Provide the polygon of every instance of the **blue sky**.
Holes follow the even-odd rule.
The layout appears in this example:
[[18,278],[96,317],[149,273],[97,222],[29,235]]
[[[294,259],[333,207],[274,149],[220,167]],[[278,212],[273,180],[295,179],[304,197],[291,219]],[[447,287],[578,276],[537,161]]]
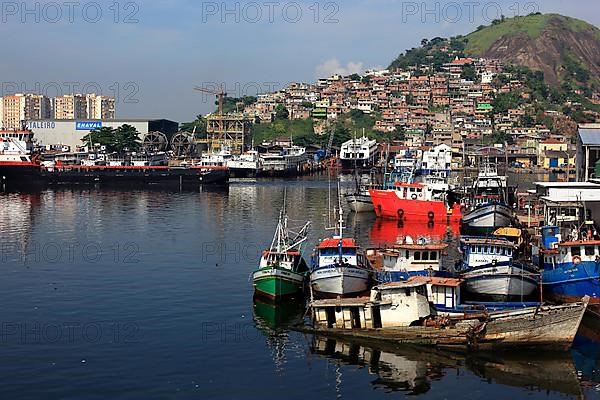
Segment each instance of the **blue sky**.
[[163,117],[182,122],[213,109],[211,97],[192,91],[194,85],[215,86],[223,83],[231,95],[253,94],[283,87],[291,81],[312,82],[319,76],[336,72],[347,73],[385,66],[399,53],[418,44],[422,38],[445,37],[468,33],[480,24],[487,24],[500,13],[510,16],[527,14],[532,11],[553,12],[580,18],[600,27],[600,4],[597,0],[491,1],[442,1],[346,0],[342,2],[318,1],[204,1],[198,0],[112,1],[83,1],[77,2],[1,2],[0,30],[5,38],[0,66],[3,94],[8,94],[16,88],[22,91],[40,91],[49,94],[94,90],[117,97],[117,117]]

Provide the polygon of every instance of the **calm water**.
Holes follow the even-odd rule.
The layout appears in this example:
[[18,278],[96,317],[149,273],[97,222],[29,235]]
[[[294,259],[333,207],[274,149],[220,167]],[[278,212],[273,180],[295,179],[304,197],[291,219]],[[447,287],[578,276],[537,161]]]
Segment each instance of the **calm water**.
[[[260,250],[269,244],[286,188],[292,224],[313,221],[310,244],[323,237],[327,208],[327,180],[309,178],[291,182],[265,181],[232,184],[228,189],[197,192],[82,190],[55,190],[33,193],[0,193],[1,262],[0,297],[0,397],[8,399],[134,399],[169,398],[228,399],[269,398],[304,399],[308,398],[383,399],[417,395],[427,398],[555,398],[600,397],[600,376],[597,371],[600,346],[592,339],[600,330],[593,325],[583,330],[572,352],[559,355],[501,354],[473,357],[407,348],[383,348],[364,343],[335,342],[287,331],[285,325],[302,319],[302,305],[287,304],[277,307],[253,300],[249,277],[257,263]],[[401,233],[394,223],[378,221],[369,215],[347,218],[348,229],[365,245],[393,241]],[[446,229],[435,228],[426,234],[444,237]],[[408,235],[419,231],[419,227],[406,227]]]

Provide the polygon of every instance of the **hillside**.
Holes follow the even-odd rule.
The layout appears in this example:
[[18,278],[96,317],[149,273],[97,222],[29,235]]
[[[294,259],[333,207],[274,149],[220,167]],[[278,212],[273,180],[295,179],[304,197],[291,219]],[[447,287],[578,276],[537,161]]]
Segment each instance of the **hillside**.
[[448,62],[454,58],[466,56],[499,59],[504,62],[543,72],[546,83],[555,86],[566,85],[567,89],[584,88],[600,89],[600,29],[580,20],[555,14],[539,14],[496,20],[489,26],[480,26],[476,31],[464,36],[459,36],[448,39],[443,38],[423,39],[421,46],[408,50],[399,56],[391,63],[390,68],[405,68],[421,64],[431,65],[438,71],[442,64]]
[[596,86],[600,86],[600,29],[580,20],[555,14],[534,14],[528,16],[497,20],[491,26],[483,27],[465,37],[465,55],[499,59],[535,70],[543,71],[546,83],[556,86],[566,82]]

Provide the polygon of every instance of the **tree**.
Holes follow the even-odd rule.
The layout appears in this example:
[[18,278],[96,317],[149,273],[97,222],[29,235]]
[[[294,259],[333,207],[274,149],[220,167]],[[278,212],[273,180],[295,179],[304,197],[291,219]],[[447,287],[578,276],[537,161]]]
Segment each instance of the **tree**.
[[91,131],[81,139],[84,144],[92,147],[96,145],[105,146],[109,151],[113,151],[113,147],[115,131],[113,128],[107,127],[103,127]]
[[206,137],[206,128],[207,124],[206,120],[202,115],[198,115],[194,121],[185,123],[182,124],[180,129],[183,131],[192,133],[193,132],[197,138],[202,138]]
[[140,142],[139,133],[136,128],[128,124],[124,124],[116,129],[114,136],[113,143],[113,149],[119,153],[123,153],[129,151],[134,151],[140,148]]
[[354,73],[349,76],[349,78],[350,80],[355,81],[361,81],[361,78],[359,74],[355,73]]
[[473,81],[474,83],[477,79],[477,74],[475,68],[469,65],[464,67],[461,74],[461,78],[468,81]]
[[289,117],[289,112],[285,106],[286,105],[280,104],[276,106],[275,113],[275,119],[278,120],[287,120]]

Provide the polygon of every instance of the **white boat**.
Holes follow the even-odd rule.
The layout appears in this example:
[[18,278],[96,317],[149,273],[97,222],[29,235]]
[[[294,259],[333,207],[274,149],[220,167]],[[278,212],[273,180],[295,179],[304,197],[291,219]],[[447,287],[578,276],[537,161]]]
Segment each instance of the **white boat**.
[[279,153],[267,153],[261,155],[262,161],[262,173],[271,176],[282,176],[300,173],[303,167],[308,163],[308,155],[305,147],[293,145],[285,148]]
[[364,136],[360,138],[355,138],[343,143],[341,147],[340,155],[340,159],[342,170],[352,170],[356,166],[360,168],[368,168],[374,166],[379,155],[378,145],[376,140]]
[[489,233],[499,228],[510,226],[515,222],[515,212],[508,206],[507,177],[499,175],[496,166],[486,162],[480,171],[477,178],[472,187],[472,197],[466,201],[467,210],[463,215],[463,219],[462,223],[464,228],[471,233]]
[[314,297],[346,297],[355,296],[368,291],[372,272],[370,262],[353,238],[343,238],[343,212],[341,208],[341,199],[339,199],[339,219],[336,229],[336,233],[333,237],[322,240],[316,247],[313,254],[310,278],[311,287]]
[[246,152],[227,161],[227,165],[230,170],[231,175],[238,178],[253,177],[260,175],[262,168],[262,160],[258,152],[254,150]]
[[374,210],[373,204],[368,190],[361,190],[348,193],[347,192],[344,196],[349,207],[351,211],[356,213],[373,212]]
[[505,204],[496,202],[489,202],[476,205],[473,209],[463,216],[462,224],[467,227],[472,231],[477,231],[483,233],[487,233],[502,227],[509,227],[514,223],[515,217],[514,211]]
[[539,273],[533,266],[517,262],[513,258],[517,246],[509,240],[479,237],[466,237],[461,240],[462,259],[457,268],[461,278],[465,281],[464,288],[471,293],[487,297],[505,299],[529,296],[537,287],[539,283]]

